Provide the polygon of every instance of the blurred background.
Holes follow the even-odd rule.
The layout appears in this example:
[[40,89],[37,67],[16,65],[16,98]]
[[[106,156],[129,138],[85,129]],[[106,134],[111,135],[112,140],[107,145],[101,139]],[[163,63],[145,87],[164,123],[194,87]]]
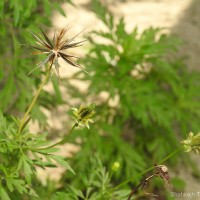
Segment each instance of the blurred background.
[[[0,33],[1,37],[0,72],[0,109],[6,115],[22,115],[29,103],[44,74],[45,69],[35,71],[28,76],[27,74],[32,70],[42,57],[33,55],[31,48],[23,44],[34,44],[34,39],[27,30],[38,33],[41,26],[51,39],[55,32],[63,28],[67,28],[66,40],[80,33],[75,39],[76,42],[87,39],[81,47],[72,49],[69,53],[78,57],[77,61],[87,72],[70,66],[60,59],[60,66],[61,85],[56,76],[52,75],[52,82],[47,84],[31,114],[30,130],[39,134],[48,130],[50,140],[56,141],[68,132],[73,122],[70,116],[70,108],[88,104],[92,102],[96,103],[94,122],[89,129],[76,129],[74,133],[69,136],[69,143],[60,146],[59,154],[65,156],[76,173],[75,176],[67,172],[61,167],[54,169],[38,169],[34,184],[35,188],[41,199],[114,199],[127,199],[128,195],[141,178],[140,174],[147,169],[160,161],[179,147],[181,141],[185,139],[190,131],[199,133],[200,109],[200,83],[199,79],[200,59],[200,0],[192,0],[92,0],[50,1],[30,0],[25,2],[13,0],[9,1],[3,0],[1,4],[1,18]],[[197,194],[200,188],[199,175],[200,166],[199,157],[192,153],[187,154],[181,151],[162,164],[169,167],[170,181],[173,189],[168,189],[162,181],[155,179],[148,185],[147,192],[158,194],[160,200],[171,199],[189,199],[184,196],[173,196],[171,192],[179,193],[184,192]],[[112,198],[106,196],[103,189],[108,193],[116,186],[129,179],[133,179],[122,186],[119,191],[115,191]],[[134,195],[132,199],[155,199],[141,190]],[[199,200],[200,196],[196,195],[190,199]],[[37,199],[33,197],[23,197],[27,199]]]

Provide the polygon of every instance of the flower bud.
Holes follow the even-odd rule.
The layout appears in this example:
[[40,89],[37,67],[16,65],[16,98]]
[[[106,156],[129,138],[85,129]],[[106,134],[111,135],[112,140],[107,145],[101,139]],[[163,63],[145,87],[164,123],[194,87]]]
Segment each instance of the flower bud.
[[74,108],[72,108],[73,112],[73,117],[76,122],[77,126],[82,127],[82,126],[86,126],[89,130],[89,123],[94,123],[92,119],[92,118],[95,113],[94,109],[96,104],[92,103],[88,106],[84,106],[82,105],[78,108],[80,109]]
[[120,163],[118,162],[114,162],[112,166],[112,171],[116,172],[116,170],[117,172],[120,166]]
[[186,152],[194,151],[197,155],[198,154],[200,153],[200,131],[198,134],[194,135],[195,134],[191,132],[188,134],[188,138],[187,139],[182,141],[181,143],[182,143],[184,148]]

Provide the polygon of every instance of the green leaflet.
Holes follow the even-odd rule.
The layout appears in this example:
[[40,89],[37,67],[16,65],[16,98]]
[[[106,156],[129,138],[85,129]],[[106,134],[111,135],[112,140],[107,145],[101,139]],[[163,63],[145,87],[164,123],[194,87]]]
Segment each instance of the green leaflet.
[[0,198],[3,200],[11,200],[6,191],[2,185],[0,185]]

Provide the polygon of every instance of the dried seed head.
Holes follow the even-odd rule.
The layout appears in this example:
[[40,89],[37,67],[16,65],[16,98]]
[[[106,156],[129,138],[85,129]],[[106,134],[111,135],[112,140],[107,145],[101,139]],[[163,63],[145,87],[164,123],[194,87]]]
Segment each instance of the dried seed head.
[[169,178],[170,180],[168,169],[168,167],[164,165],[155,165],[155,174],[156,174],[161,178],[164,180],[165,184],[165,186],[170,187],[171,187],[169,183]]
[[84,41],[74,42],[73,43],[74,40],[80,33],[69,39],[63,39],[63,38],[67,31],[66,29],[61,29],[58,33],[54,33],[54,37],[51,41],[46,34],[45,34],[41,28],[40,29],[42,34],[37,35],[31,32],[30,32],[36,40],[36,44],[38,44],[38,46],[30,46],[37,50],[36,54],[45,54],[46,58],[40,63],[39,63],[37,67],[30,72],[29,74],[33,72],[36,69],[42,67],[47,63],[50,63],[51,69],[53,69],[52,66],[54,66],[55,71],[58,77],[60,78],[59,71],[59,67],[58,58],[61,57],[64,61],[73,66],[76,67],[83,69],[83,68],[73,59],[77,57],[64,52],[65,50],[81,46]]
[[156,174],[157,174],[161,176],[161,178],[166,179],[168,180],[169,178],[168,174],[168,170],[167,166],[163,165],[155,165],[155,170]]

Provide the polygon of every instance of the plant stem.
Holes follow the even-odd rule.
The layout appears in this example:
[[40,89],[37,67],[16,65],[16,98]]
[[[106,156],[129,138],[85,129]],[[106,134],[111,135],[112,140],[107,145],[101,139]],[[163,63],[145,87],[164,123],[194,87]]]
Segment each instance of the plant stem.
[[[167,160],[180,151],[183,147],[182,146],[178,148],[163,159],[156,164],[161,164]],[[136,178],[134,177],[131,178],[123,182],[116,186],[115,187],[114,189],[116,189],[132,181],[134,181],[132,180]],[[150,167],[144,171],[139,174],[138,176],[142,176],[146,174],[148,172],[154,169],[154,166],[152,166]]]
[[77,123],[75,123],[70,130],[68,134],[63,137],[63,139],[62,139],[58,142],[52,145],[41,149],[36,149],[39,150],[48,149],[54,147],[58,145],[65,144],[67,140],[68,135],[70,135],[74,130],[77,125]]
[[66,143],[68,135],[71,134],[77,125],[76,122],[72,127],[68,134],[63,137],[63,139],[62,139],[58,142],[54,144],[47,148],[51,148],[58,145]]
[[31,103],[26,112],[20,121],[19,127],[18,130],[17,134],[18,133],[19,135],[22,131],[25,125],[28,120],[28,116],[32,109],[41,91],[43,87],[47,81],[50,74],[52,64],[51,66],[50,64],[49,68],[48,68],[44,78],[37,91]]
[[157,163],[160,164],[161,164],[170,158],[184,148],[182,147],[184,146],[181,146],[178,148],[170,154],[163,159],[159,162]]

